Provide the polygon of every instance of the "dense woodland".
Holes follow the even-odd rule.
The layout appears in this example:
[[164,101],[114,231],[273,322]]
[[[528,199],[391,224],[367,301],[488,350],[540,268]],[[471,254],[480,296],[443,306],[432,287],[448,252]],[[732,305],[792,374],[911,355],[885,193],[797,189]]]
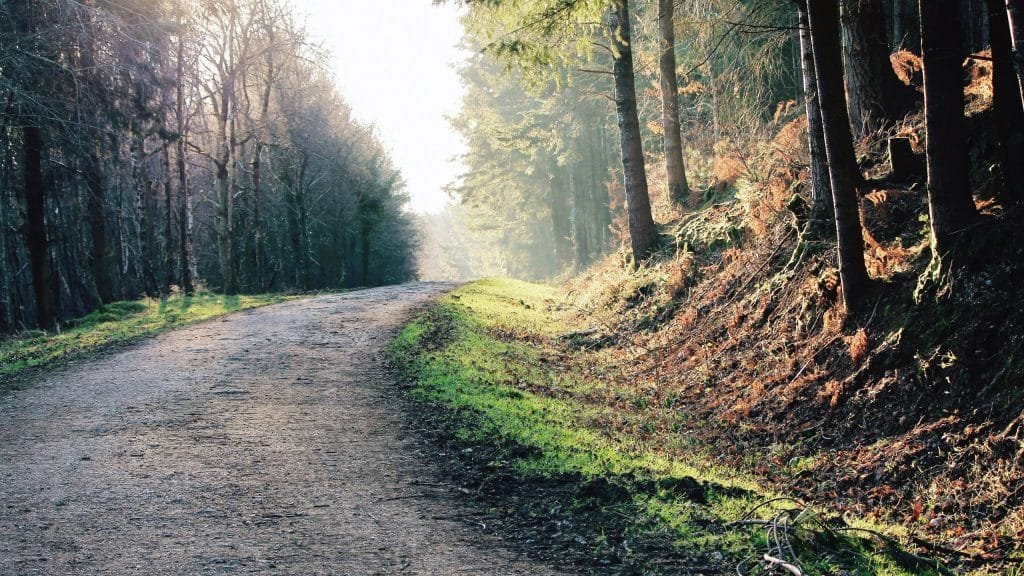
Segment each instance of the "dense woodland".
[[[655,1],[482,0],[467,2],[468,43],[479,51],[464,73],[471,91],[457,124],[468,137],[467,178],[459,189],[465,226],[489,248],[483,262],[503,272],[530,277],[564,273],[568,306],[579,310],[584,325],[557,344],[561,363],[595,382],[579,402],[616,415],[596,426],[669,451],[679,442],[696,444],[719,463],[750,471],[779,489],[849,517],[901,523],[920,550],[993,574],[1018,573],[1024,533],[1024,414],[1021,410],[1024,244],[1020,226],[1024,157],[1024,5],[1017,0]],[[563,399],[564,390],[552,385],[540,393]]]
[[[657,227],[701,207],[738,196],[763,194],[760,185],[773,177],[773,140],[786,131],[806,131],[805,150],[788,168],[797,193],[790,208],[807,243],[836,243],[845,304],[852,310],[862,306],[869,288],[858,202],[874,189],[866,171],[894,146],[892,180],[914,180],[926,151],[934,279],[950,272],[957,246],[978,219],[968,172],[982,167],[969,165],[965,129],[964,62],[984,70],[1000,154],[989,170],[998,181],[986,191],[1008,209],[1018,206],[1021,156],[1020,33],[1016,2],[972,0],[918,3],[902,0],[851,0],[844,2],[745,2],[723,1],[596,2],[579,0],[543,0],[531,2],[493,1],[468,2],[467,41],[478,53],[462,72],[470,91],[457,122],[469,145],[467,178],[457,189],[464,219],[490,249],[490,269],[525,277],[546,277],[568,269],[582,269],[621,242],[629,245],[628,258],[638,264],[660,247]],[[927,128],[928,138],[919,138],[914,127]]]
[[[464,6],[466,97],[453,125],[466,138],[465,175],[450,187],[459,204],[445,213],[414,218],[404,211],[403,181],[371,128],[356,122],[284,0],[0,0],[0,333],[50,327],[119,299],[211,288],[228,294],[398,283],[415,277],[417,237],[431,275],[465,279],[481,273],[559,280],[558,287],[535,291],[523,282],[484,281],[450,297],[406,328],[424,352],[423,373],[443,381],[458,417],[475,418],[522,403],[524,419],[515,432],[555,437],[544,418],[563,417],[596,446],[571,446],[570,460],[593,448],[606,466],[603,438],[624,438],[627,452],[650,449],[668,460],[697,458],[697,473],[726,470],[757,478],[758,492],[792,495],[801,505],[766,524],[764,541],[795,558],[799,551],[779,543],[779,521],[813,520],[827,536],[855,530],[911,573],[948,573],[894,548],[891,527],[918,552],[980,574],[1019,574],[1024,551],[1024,262],[1024,0],[447,0]],[[671,484],[648,483],[647,492],[686,492],[686,506],[670,509],[672,526],[718,532],[754,520],[734,509],[708,520],[695,513],[690,489],[713,508],[732,486],[684,477]],[[534,527],[546,517],[573,551],[583,544],[556,515],[600,492],[638,488],[644,479],[624,465],[615,483],[593,481],[528,518],[529,541],[549,540]],[[472,455],[511,486],[514,465],[487,452],[447,447],[439,455]],[[505,445],[513,437],[457,419],[458,433]],[[601,528],[593,540],[616,554],[644,548],[624,535],[614,543]],[[766,573],[801,573],[756,554]],[[627,492],[623,502],[646,506],[635,517],[663,513]],[[535,444],[516,455],[548,465]],[[461,394],[496,398],[477,404],[452,401]],[[833,544],[814,537],[805,540],[811,553]],[[551,498],[523,482],[529,500]]]
[[326,68],[324,54],[309,42],[287,3],[279,0],[180,1],[160,0],[25,0],[0,3],[0,334],[36,326],[50,328],[115,300],[195,291],[200,285],[229,294],[374,285],[404,281],[415,276],[413,223],[405,210],[404,182],[371,127],[355,121]]

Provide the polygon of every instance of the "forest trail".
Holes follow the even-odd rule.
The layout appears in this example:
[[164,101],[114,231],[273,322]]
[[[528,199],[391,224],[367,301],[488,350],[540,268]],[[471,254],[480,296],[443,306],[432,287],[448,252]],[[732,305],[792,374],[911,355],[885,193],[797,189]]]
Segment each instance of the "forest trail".
[[421,283],[312,298],[251,310],[162,335],[111,356],[63,368],[22,391],[0,398],[0,575],[185,574],[556,574],[548,567],[534,565],[461,520],[460,508],[449,495],[454,487],[436,483],[430,455],[403,430],[396,390],[381,366],[380,354],[408,313],[452,286]]

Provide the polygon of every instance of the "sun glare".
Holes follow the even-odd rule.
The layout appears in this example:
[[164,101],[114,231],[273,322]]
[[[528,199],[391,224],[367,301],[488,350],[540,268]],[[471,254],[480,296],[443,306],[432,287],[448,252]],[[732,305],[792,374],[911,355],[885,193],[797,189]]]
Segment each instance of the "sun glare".
[[331,51],[331,64],[338,86],[360,120],[374,124],[406,181],[412,209],[417,212],[438,212],[450,201],[443,189],[463,172],[458,158],[464,148],[461,139],[451,128],[445,117],[458,112],[463,93],[455,68],[467,54],[457,47],[463,32],[458,19],[462,9],[453,5],[435,6],[428,0],[293,0],[300,17],[305,18],[310,37]]

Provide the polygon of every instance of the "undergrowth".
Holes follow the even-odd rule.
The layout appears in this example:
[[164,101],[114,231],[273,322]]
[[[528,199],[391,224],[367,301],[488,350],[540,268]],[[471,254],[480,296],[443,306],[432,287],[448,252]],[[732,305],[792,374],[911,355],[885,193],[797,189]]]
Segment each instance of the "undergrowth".
[[622,371],[605,347],[593,345],[594,332],[579,329],[579,318],[558,289],[508,280],[484,280],[459,289],[413,321],[400,334],[390,348],[391,361],[412,381],[413,415],[426,420],[421,428],[441,431],[434,439],[459,456],[465,490],[491,509],[513,532],[525,524],[546,535],[545,547],[557,546],[577,564],[606,573],[724,573],[767,574],[763,554],[777,549],[810,574],[936,574],[922,558],[895,550],[875,526],[853,523],[778,496],[746,468],[724,464],[707,447],[684,434],[692,422],[686,408],[653,387],[639,388],[614,376]]
[[227,296],[204,292],[193,295],[177,295],[163,299],[149,299],[115,302],[67,324],[60,332],[31,331],[0,342],[0,387],[19,388],[19,379],[32,369],[41,369],[58,365],[69,360],[109,349],[169,329],[207,320],[232,312],[282,302],[293,297],[275,294],[249,296],[245,295]]
[[[715,181],[701,197],[703,204],[680,216],[665,198],[655,200],[662,232],[654,254],[635,268],[620,250],[556,289],[502,281],[471,284],[408,327],[394,347],[400,365],[418,382],[415,395],[451,437],[491,456],[484,462],[518,478],[561,478],[572,485],[596,480],[621,488],[622,522],[650,522],[671,532],[671,549],[699,555],[714,549],[742,575],[763,569],[761,553],[778,553],[813,574],[928,573],[923,556],[937,557],[958,572],[979,575],[1020,574],[1024,559],[1024,244],[1018,214],[1002,206],[989,73],[972,70],[968,122],[971,188],[981,219],[962,236],[955,273],[939,278],[929,274],[930,244],[923,151],[924,119],[919,112],[856,143],[864,181],[859,188],[865,263],[873,281],[865,312],[851,317],[843,308],[834,240],[807,227],[808,177],[805,122],[781,118],[772,139],[741,145],[715,163]],[[916,157],[895,175],[886,152],[891,137],[905,138]],[[744,512],[763,500],[776,502],[750,519]],[[793,496],[813,506],[775,500],[773,494]],[[692,489],[665,494],[663,482]]]

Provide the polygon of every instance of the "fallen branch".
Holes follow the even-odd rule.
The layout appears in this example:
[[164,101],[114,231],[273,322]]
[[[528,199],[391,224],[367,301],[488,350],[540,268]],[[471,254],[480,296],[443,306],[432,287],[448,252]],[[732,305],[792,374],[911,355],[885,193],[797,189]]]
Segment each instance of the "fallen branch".
[[798,567],[790,563],[789,563],[765,553],[763,556],[764,560],[773,566],[786,570],[795,576],[803,576],[802,570]]

